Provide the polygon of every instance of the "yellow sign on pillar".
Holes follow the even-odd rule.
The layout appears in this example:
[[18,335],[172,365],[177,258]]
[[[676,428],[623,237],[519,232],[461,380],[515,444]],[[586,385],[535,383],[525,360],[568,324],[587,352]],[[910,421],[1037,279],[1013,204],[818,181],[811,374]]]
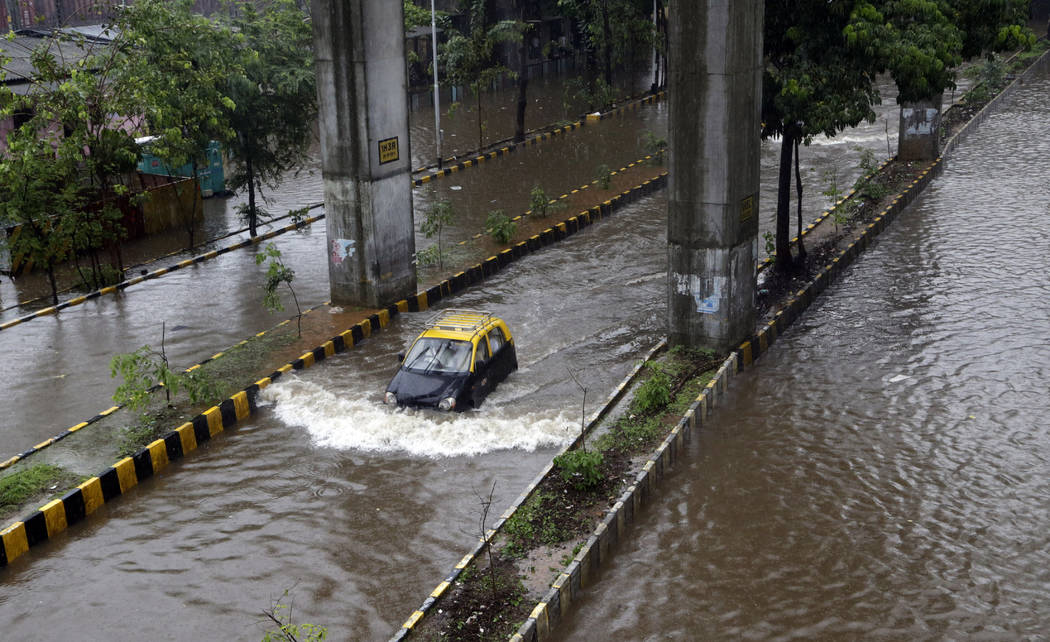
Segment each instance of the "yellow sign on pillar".
[[397,137],[380,140],[378,144],[379,148],[380,164],[384,164],[399,160],[399,145]]
[[741,201],[740,214],[740,219],[742,222],[750,219],[754,214],[754,196],[752,195],[745,198]]

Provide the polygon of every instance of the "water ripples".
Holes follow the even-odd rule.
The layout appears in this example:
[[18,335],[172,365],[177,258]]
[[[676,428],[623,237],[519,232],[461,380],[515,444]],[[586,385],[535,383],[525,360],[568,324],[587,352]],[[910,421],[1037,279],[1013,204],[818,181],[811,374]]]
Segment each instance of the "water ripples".
[[[565,635],[571,639],[622,634],[638,639],[834,639],[862,637],[897,639],[1037,639],[1050,630],[1050,437],[1045,419],[1050,412],[1050,316],[1047,236],[1039,231],[1050,201],[1050,186],[1036,160],[1050,157],[1050,81],[1027,85],[1006,112],[988,119],[955,155],[929,190],[753,370],[735,381],[732,398],[692,447],[694,455],[674,476],[671,495],[655,507],[657,527],[638,533]],[[665,609],[618,609],[635,600]],[[641,611],[660,611],[658,619]]]

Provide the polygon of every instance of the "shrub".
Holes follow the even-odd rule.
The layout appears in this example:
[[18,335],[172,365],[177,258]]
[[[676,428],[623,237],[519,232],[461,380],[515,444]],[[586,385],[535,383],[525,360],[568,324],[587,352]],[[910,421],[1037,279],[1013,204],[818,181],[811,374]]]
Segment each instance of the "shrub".
[[648,366],[652,374],[640,387],[631,404],[631,413],[636,414],[645,414],[662,409],[671,401],[671,378],[661,365],[649,362]]
[[505,214],[503,210],[494,210],[489,212],[486,221],[486,230],[497,243],[504,244],[509,243],[516,230],[516,223],[508,218]]
[[596,182],[601,189],[609,189],[611,183],[612,173],[608,165],[604,164],[600,164],[596,170]]
[[600,470],[604,460],[603,456],[599,451],[571,450],[555,458],[554,464],[563,480],[571,483],[576,490],[586,490],[597,486],[604,478]]
[[563,202],[551,199],[544,189],[538,185],[535,185],[530,192],[529,209],[534,216],[541,217],[546,217],[553,211],[562,209],[566,206]]

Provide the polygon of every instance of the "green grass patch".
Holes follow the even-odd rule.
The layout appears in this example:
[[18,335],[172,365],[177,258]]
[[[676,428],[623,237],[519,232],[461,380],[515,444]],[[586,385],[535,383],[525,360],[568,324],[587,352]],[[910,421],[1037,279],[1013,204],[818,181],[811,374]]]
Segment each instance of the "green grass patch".
[[260,337],[254,337],[244,344],[235,347],[225,352],[222,357],[204,364],[201,368],[214,383],[218,390],[217,399],[223,399],[242,390],[253,381],[245,381],[246,373],[257,372],[267,367],[272,354],[293,343],[298,340],[293,328],[285,325],[281,331],[271,331]]
[[500,553],[509,558],[516,559],[520,558],[537,545],[552,546],[568,540],[574,535],[566,524],[560,524],[556,511],[550,510],[550,506],[557,502],[557,498],[551,493],[537,492],[518,508],[514,515],[503,525],[503,531],[509,541]]
[[82,479],[60,467],[47,464],[38,464],[10,474],[0,479],[0,517],[5,517],[21,509],[24,504],[37,497],[43,499],[56,492],[62,492]]

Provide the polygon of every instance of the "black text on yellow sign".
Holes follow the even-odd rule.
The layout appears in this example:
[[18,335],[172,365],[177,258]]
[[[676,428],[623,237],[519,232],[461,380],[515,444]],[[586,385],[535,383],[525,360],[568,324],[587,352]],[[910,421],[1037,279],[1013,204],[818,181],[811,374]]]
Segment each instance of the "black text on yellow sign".
[[752,195],[745,198],[741,201],[740,214],[740,219],[742,222],[750,219],[754,214],[754,196]]
[[381,140],[378,143],[379,150],[380,164],[384,164],[399,160],[399,146],[398,137],[394,137]]

